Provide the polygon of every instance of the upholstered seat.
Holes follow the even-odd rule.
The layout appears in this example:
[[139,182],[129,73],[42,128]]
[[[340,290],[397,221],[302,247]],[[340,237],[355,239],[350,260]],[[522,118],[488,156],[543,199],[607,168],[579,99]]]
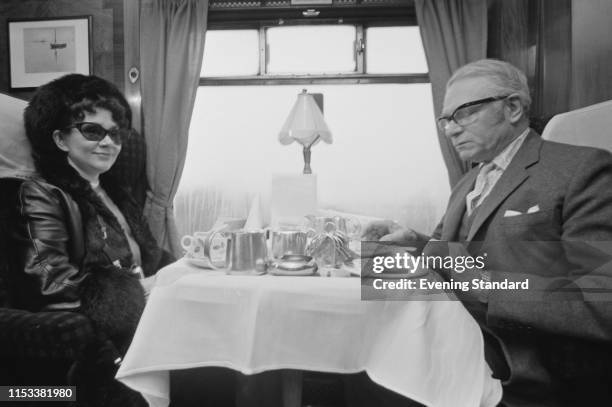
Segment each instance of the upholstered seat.
[[542,134],[543,139],[577,145],[595,147],[612,151],[612,136],[610,136],[610,130],[612,127],[612,100],[592,105],[579,109],[556,115],[547,124]]

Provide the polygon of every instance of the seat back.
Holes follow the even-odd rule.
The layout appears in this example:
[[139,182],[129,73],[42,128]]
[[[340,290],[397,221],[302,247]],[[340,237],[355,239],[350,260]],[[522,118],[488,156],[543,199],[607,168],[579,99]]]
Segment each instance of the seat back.
[[23,122],[23,112],[27,104],[25,101],[11,97],[6,95],[0,94],[0,177],[21,176],[26,176],[34,174],[34,167],[31,152],[30,145],[26,137]]
[[11,273],[15,273],[19,266],[14,243],[11,234],[17,214],[17,200],[18,190],[24,179],[15,177],[11,178],[0,178],[0,210],[0,307],[10,307],[14,305],[10,294],[16,291],[10,286],[14,279],[10,277]]
[[554,116],[546,126],[542,134],[542,138],[554,141],[577,145],[595,147],[612,151],[612,136],[609,131],[612,127],[612,100],[611,100]]
[[15,266],[15,253],[11,246],[10,235],[11,226],[10,222],[14,215],[15,200],[18,188],[24,177],[32,176],[35,172],[29,142],[26,138],[23,121],[23,111],[28,103],[24,101],[0,93],[0,192],[0,251],[0,307],[8,307],[11,303],[8,275],[10,270]]

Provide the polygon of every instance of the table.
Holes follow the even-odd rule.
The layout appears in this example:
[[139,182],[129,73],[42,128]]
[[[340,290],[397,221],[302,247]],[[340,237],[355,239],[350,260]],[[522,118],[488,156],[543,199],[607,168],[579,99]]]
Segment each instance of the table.
[[483,340],[477,324],[459,301],[360,301],[360,278],[343,278],[259,276],[227,276],[222,272],[195,268],[182,259],[160,270],[131,346],[117,374],[117,379],[143,394],[150,406],[165,407],[169,402],[169,370],[209,366],[227,367],[248,374],[278,369],[295,369],[341,373],[355,373],[365,370],[374,382],[428,406],[495,406],[501,398],[501,384],[491,377],[489,368],[484,360]]

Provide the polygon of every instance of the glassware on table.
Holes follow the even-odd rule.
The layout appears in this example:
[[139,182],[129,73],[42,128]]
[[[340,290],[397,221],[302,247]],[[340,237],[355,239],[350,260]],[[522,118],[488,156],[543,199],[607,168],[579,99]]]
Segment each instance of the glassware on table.
[[271,232],[271,257],[275,260],[279,259],[286,255],[304,255],[306,250],[307,242],[307,232],[298,230],[275,230]]
[[338,231],[348,236],[348,238],[353,239],[358,238],[361,231],[361,227],[360,222],[356,219],[351,217],[335,216],[319,216],[309,215],[305,217],[308,219],[308,225],[312,234],[327,232],[333,232]]
[[306,216],[309,220],[311,239],[306,250],[306,254],[312,256],[315,260],[319,268],[319,273],[324,276],[327,269],[337,269],[341,267],[345,264],[351,264],[352,260],[358,257],[349,247],[350,238],[355,237],[359,235],[360,227],[359,222],[351,218],[347,218],[338,216],[329,217],[321,216]]

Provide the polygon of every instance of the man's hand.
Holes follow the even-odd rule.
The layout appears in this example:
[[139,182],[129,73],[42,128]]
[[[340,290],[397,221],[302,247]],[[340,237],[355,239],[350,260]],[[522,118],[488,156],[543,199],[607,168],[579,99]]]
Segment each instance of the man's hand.
[[386,241],[407,242],[419,240],[419,237],[417,233],[411,229],[402,227],[396,222],[389,220],[384,220],[380,221],[373,221],[366,226],[362,234],[362,240],[369,241]]

